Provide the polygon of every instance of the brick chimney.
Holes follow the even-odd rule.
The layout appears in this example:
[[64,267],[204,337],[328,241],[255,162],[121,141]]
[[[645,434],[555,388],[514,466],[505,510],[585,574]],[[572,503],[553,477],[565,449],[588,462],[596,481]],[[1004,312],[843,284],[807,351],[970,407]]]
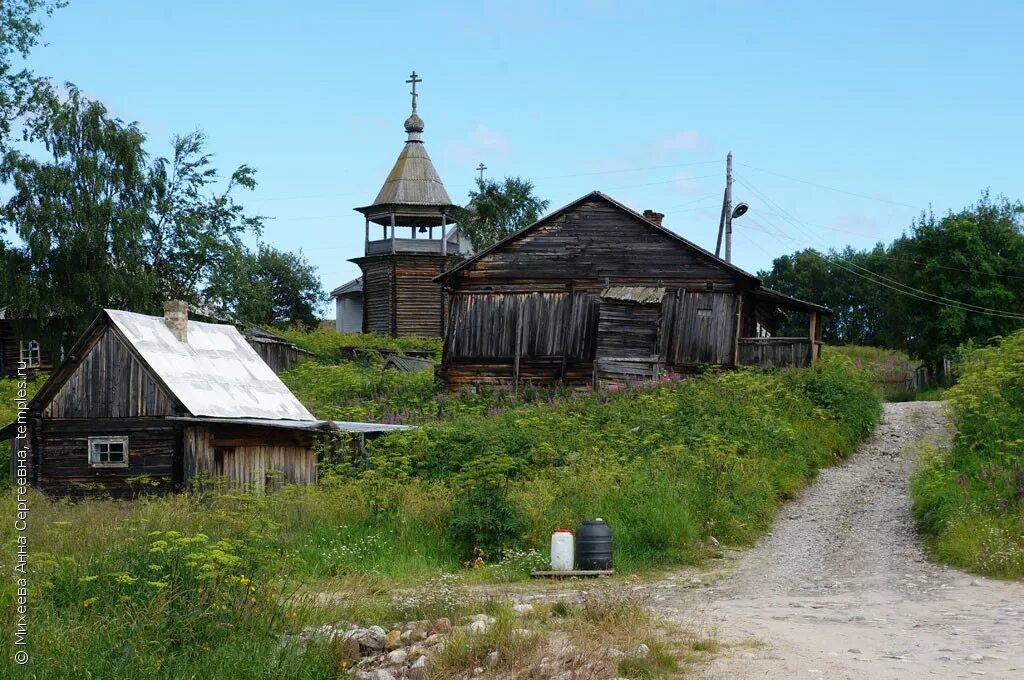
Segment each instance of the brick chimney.
[[164,303],[164,319],[165,323],[177,340],[187,344],[188,340],[187,336],[188,322],[188,306],[187,302],[180,300],[169,300]]
[[662,221],[665,214],[648,209],[643,211],[643,217],[653,223],[659,226],[662,226]]

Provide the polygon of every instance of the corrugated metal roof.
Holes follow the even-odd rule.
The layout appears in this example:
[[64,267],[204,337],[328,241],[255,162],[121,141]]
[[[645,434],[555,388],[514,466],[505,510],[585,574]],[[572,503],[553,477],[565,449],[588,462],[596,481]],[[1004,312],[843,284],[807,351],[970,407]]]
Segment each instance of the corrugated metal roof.
[[237,329],[230,325],[188,321],[188,343],[181,343],[170,331],[162,318],[116,310],[106,310],[107,315],[150,367],[192,415],[225,418],[249,418],[281,420],[314,421],[313,415],[301,404],[248,343]]
[[602,292],[601,297],[608,299],[633,302],[644,304],[660,303],[666,291],[664,287],[617,286],[609,286]]
[[442,206],[452,206],[452,202],[422,142],[409,141],[405,145],[372,205],[406,204],[411,205]]

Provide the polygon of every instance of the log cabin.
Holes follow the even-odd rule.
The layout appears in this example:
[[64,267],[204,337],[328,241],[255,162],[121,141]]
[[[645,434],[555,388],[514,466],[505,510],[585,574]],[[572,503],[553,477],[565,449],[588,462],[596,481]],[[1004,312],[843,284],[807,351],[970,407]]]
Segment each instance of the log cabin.
[[[439,375],[451,387],[480,383],[543,383],[595,384],[661,376],[665,371],[690,372],[707,365],[808,366],[821,354],[821,316],[831,312],[824,306],[792,298],[768,289],[757,278],[662,226],[662,214],[648,211],[642,215],[595,190],[445,272],[436,279],[448,296],[449,314]],[[806,317],[806,332],[799,337],[775,337],[774,332],[790,314]]]
[[340,429],[358,433],[359,437],[398,427],[319,421],[300,403],[233,325],[189,321],[186,302],[166,302],[164,318],[116,310],[103,310],[14,422],[0,429],[0,439],[11,438],[11,473],[52,494],[77,496],[99,493],[128,498],[138,493],[187,488],[200,480],[222,478],[228,486],[268,491],[284,484],[308,484],[317,481],[317,439]]

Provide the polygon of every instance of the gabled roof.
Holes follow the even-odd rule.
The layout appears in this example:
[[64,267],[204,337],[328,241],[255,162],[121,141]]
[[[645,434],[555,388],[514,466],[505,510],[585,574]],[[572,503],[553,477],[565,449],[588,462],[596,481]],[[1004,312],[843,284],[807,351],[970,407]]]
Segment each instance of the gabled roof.
[[641,221],[651,228],[699,253],[719,265],[759,285],[761,281],[755,276],[718,257],[679,235],[647,219],[640,214],[599,191],[595,190],[558,209],[519,231],[512,234],[488,248],[483,250],[437,277],[433,281],[444,284],[456,273],[466,268],[491,253],[502,248],[507,244],[520,238],[585,202],[596,198],[606,202]]
[[336,297],[347,294],[356,293],[361,293],[363,290],[363,286],[362,277],[358,277],[336,288],[330,292],[330,297]]
[[103,310],[106,315],[141,358],[191,415],[224,418],[255,418],[277,420],[315,420],[312,414],[297,400],[269,366],[265,363],[234,326],[188,321],[187,342],[180,342],[168,328],[162,318],[116,310]]
[[640,214],[599,191],[595,190],[558,209],[519,231],[514,233],[438,276],[433,279],[443,286],[453,275],[471,265],[491,253],[518,239],[587,201],[596,198],[606,202],[641,221],[651,228],[697,252],[716,264],[745,278],[754,285],[754,295],[788,308],[803,311],[818,311],[828,315],[833,312],[825,306],[797,299],[766,288],[758,277],[730,263],[666,228],[649,220]]

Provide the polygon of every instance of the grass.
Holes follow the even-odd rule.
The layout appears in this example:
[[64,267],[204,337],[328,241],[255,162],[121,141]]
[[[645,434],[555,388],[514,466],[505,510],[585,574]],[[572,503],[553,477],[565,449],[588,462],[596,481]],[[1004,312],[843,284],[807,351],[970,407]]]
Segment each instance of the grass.
[[[712,535],[727,545],[747,545],[771,526],[777,506],[808,483],[819,469],[850,453],[877,421],[881,404],[868,376],[842,356],[829,356],[813,368],[765,373],[749,370],[597,393],[523,389],[518,396],[498,390],[444,396],[431,379],[408,374],[383,375],[374,356],[330,363],[331,346],[285,377],[318,415],[402,413],[424,425],[421,429],[376,440],[369,460],[325,462],[320,487],[288,487],[271,495],[189,493],[121,502],[100,498],[71,503],[33,493],[28,538],[33,555],[28,589],[33,619],[29,650],[37,677],[289,677],[332,678],[338,674],[336,651],[326,644],[279,646],[280,635],[325,622],[385,623],[440,616],[461,617],[485,607],[501,620],[503,605],[466,594],[461,582],[505,582],[526,578],[530,568],[544,562],[551,529],[601,515],[615,531],[616,569],[627,574],[698,562],[708,557],[702,541]],[[674,673],[668,659],[713,652],[710,643],[680,641],[652,633],[638,603],[593,600],[571,605],[535,626],[540,633],[565,637],[591,661],[603,646],[647,643],[653,654],[634,668],[607,670],[645,678]],[[479,662],[484,643],[465,639],[453,645],[443,668],[463,668]],[[486,644],[506,651],[508,663],[543,651],[526,640],[495,637]],[[0,603],[12,628],[18,593],[10,579],[0,588]],[[0,540],[12,546],[16,534],[10,522],[0,525]],[[4,513],[14,516],[14,496],[3,495]]]
[[1024,579],[1024,331],[1019,331],[991,347],[975,350],[966,357],[959,382],[944,394],[951,406],[956,432],[952,450],[924,450],[921,467],[911,482],[915,514],[934,558],[977,573],[1000,578]]

